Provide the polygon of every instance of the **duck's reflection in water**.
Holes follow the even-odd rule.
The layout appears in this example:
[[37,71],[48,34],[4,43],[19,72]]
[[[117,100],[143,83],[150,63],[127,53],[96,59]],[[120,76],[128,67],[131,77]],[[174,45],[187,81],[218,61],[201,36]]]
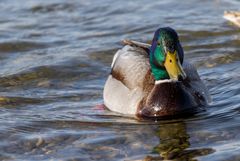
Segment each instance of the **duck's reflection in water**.
[[209,148],[202,148],[192,149],[191,146],[189,139],[191,137],[187,134],[186,125],[185,123],[181,121],[182,122],[173,123],[161,124],[157,130],[156,131],[157,136],[159,137],[160,141],[158,145],[154,147],[152,151],[153,155],[149,155],[145,157],[144,161],[163,160],[192,160],[196,161],[197,160],[195,157],[207,155],[212,153],[216,150]]

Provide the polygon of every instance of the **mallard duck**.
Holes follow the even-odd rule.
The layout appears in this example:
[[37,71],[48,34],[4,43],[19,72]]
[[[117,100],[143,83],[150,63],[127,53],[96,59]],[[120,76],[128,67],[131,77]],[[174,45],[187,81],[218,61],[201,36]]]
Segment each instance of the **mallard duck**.
[[169,27],[156,29],[151,45],[129,40],[123,42],[127,45],[117,51],[113,58],[111,68],[111,72],[105,84],[103,94],[105,106],[112,111],[123,114],[132,115],[139,117],[162,117],[195,112],[208,104],[209,96],[207,88],[201,80],[194,66],[184,60],[184,53],[177,34],[176,31]]
[[225,10],[224,15],[223,17],[228,20],[230,21],[239,27],[240,27],[240,12],[236,11],[226,11]]

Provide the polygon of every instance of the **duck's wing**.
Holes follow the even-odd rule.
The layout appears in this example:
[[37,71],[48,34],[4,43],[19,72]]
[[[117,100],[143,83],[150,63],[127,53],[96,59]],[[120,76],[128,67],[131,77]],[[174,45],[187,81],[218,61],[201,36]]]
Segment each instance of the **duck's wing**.
[[116,53],[114,56],[113,61],[111,67],[112,67],[111,71],[111,75],[116,79],[122,82],[127,88],[132,89],[138,86],[142,86],[146,73],[150,70],[149,59],[147,52],[142,49],[138,47],[130,46],[127,45]]
[[144,49],[138,47],[132,46],[127,45],[121,49],[117,51],[117,52],[114,56],[113,61],[111,67],[111,73],[108,78],[105,85],[104,90],[104,103],[110,110],[126,114],[135,114],[139,103],[143,98],[146,94],[146,89],[149,84],[154,84],[154,80],[151,74],[150,69],[148,54]]
[[189,89],[192,90],[194,95],[196,95],[197,99],[204,102],[205,100],[207,103],[211,102],[211,98],[208,89],[201,79],[194,65],[191,64],[187,62],[184,62],[183,64],[183,68],[187,76],[187,80],[186,84],[188,84],[187,87],[189,85]]

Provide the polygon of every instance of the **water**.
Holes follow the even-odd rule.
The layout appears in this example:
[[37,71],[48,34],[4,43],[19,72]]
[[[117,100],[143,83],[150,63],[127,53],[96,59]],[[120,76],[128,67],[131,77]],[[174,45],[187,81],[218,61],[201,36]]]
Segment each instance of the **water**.
[[[146,0],[136,1],[112,1],[108,0],[88,1],[83,0],[77,1],[50,0],[46,1],[14,1],[2,0],[0,4],[0,65],[0,160],[118,160],[159,160],[163,159],[216,161],[227,160],[240,160],[240,55],[240,29],[222,19],[224,10],[236,10],[240,8],[240,1],[234,0],[225,0],[203,1],[197,0],[180,2],[171,0],[155,2],[150,2]],[[110,111],[98,109],[94,107],[103,102],[102,93],[104,84],[110,69],[112,58],[117,49],[122,47],[120,41],[126,38],[146,42],[151,40],[155,29],[161,26],[170,26],[176,29],[180,36],[181,41],[185,51],[185,58],[196,65],[201,76],[210,90],[213,102],[206,112],[185,119],[165,120],[157,122],[149,121],[141,121],[114,113]]]

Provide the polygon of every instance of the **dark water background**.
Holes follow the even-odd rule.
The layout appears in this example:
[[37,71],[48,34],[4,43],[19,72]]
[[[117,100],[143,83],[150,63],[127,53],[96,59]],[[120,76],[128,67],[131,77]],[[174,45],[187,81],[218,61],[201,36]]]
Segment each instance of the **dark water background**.
[[[159,160],[163,159],[216,161],[235,160],[240,161],[240,29],[222,19],[224,10],[235,10],[240,9],[240,1],[234,0],[208,0],[175,1],[171,0],[155,1],[141,0],[137,1],[83,0],[73,0],[69,1],[57,0],[39,1],[1,0],[0,5],[0,125],[0,160],[85,160]],[[213,101],[207,111],[192,117],[185,119],[167,120],[158,122],[140,121],[105,110],[95,109],[95,105],[103,102],[102,95],[103,86],[109,72],[113,54],[122,47],[120,41],[125,38],[146,42],[152,39],[153,31],[160,26],[170,26],[176,29],[180,36],[181,41],[185,51],[185,58],[195,64],[201,77],[209,88]]]

